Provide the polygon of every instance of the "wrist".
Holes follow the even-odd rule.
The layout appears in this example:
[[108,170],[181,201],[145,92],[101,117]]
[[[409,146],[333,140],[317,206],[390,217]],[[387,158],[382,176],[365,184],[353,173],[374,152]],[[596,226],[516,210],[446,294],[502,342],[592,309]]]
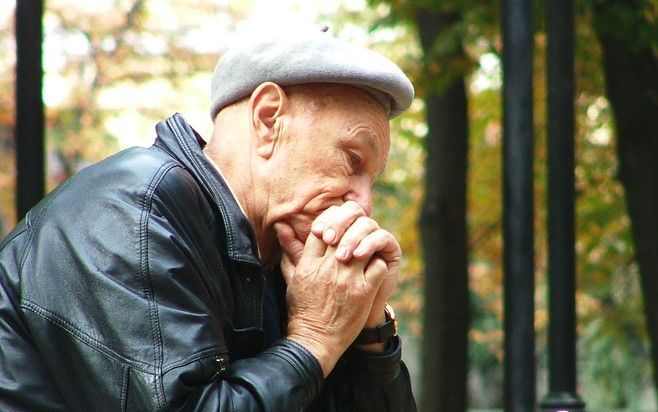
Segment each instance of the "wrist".
[[386,304],[384,308],[380,311],[378,316],[372,316],[373,312],[366,323],[364,328],[354,341],[353,346],[361,350],[372,352],[381,352],[385,350],[392,337],[397,335],[397,322],[393,308]]
[[337,356],[331,349],[334,345],[328,345],[322,344],[317,338],[310,337],[305,334],[292,333],[287,336],[287,339],[291,340],[301,345],[309,351],[317,360],[321,367],[323,375],[326,378],[333,369],[340,355]]
[[387,306],[384,304],[376,308],[373,307],[365,324],[364,323],[364,328],[375,328],[385,323],[386,319],[385,311]]

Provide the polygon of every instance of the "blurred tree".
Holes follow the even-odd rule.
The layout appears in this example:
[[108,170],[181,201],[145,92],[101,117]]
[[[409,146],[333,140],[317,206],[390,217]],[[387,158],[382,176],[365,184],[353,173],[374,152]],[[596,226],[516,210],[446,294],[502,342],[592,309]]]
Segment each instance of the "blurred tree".
[[658,390],[658,268],[658,164],[656,160],[658,156],[658,3],[654,0],[610,0],[593,3],[595,30],[602,48],[606,90],[614,114],[620,179],[625,189],[627,206],[631,220],[635,252],[641,276],[643,296],[648,329],[652,344],[651,357],[653,364],[655,385]]
[[[196,93],[195,78],[200,72],[208,76],[216,62],[218,54],[229,42],[223,35],[242,19],[246,10],[241,6],[228,6],[209,1],[173,0],[107,0],[83,4],[75,0],[53,0],[46,2],[44,22],[44,98],[46,105],[46,139],[47,187],[51,189],[81,168],[118,151],[123,135],[135,135],[135,131],[125,129],[135,125],[131,121],[136,115],[150,124],[172,113],[174,103],[181,103],[180,90],[191,87]],[[0,235],[8,232],[15,225],[13,193],[15,172],[13,148],[15,43],[13,37],[13,8],[2,5],[0,27],[0,75],[0,186]],[[112,122],[123,126],[110,128]]]
[[425,170],[425,196],[419,224],[423,243],[424,271],[424,293],[423,368],[421,409],[428,411],[455,411],[466,410],[467,404],[466,387],[468,368],[467,360],[470,313],[467,261],[466,198],[467,147],[468,137],[467,104],[464,72],[445,63],[467,60],[458,34],[451,47],[446,48],[439,35],[451,31],[462,19],[460,10],[433,10],[420,7],[416,12],[418,31],[424,55],[423,62],[425,80],[439,84],[426,90],[425,101],[428,130],[425,140],[426,157]]
[[[209,20],[228,13],[228,8],[208,2],[176,1],[121,0],[107,1],[88,7],[74,7],[71,0],[59,0],[48,2],[46,20],[51,43],[57,41],[61,44],[60,54],[52,50],[50,56],[55,62],[49,62],[55,67],[56,76],[49,76],[53,83],[71,85],[66,89],[58,89],[64,96],[57,96],[58,103],[49,105],[47,132],[52,160],[56,161],[58,173],[51,182],[52,186],[58,184],[80,168],[105,157],[117,150],[117,136],[107,132],[107,119],[122,109],[112,102],[112,93],[119,89],[133,95],[132,99],[141,102],[140,111],[158,113],[153,119],[171,114],[158,100],[162,97],[155,94],[141,94],[145,85],[158,83],[161,89],[183,89],[186,81],[197,73],[211,71],[217,59],[217,47],[203,48],[203,44],[190,45],[190,34]],[[231,21],[237,20],[237,16],[232,16]]]

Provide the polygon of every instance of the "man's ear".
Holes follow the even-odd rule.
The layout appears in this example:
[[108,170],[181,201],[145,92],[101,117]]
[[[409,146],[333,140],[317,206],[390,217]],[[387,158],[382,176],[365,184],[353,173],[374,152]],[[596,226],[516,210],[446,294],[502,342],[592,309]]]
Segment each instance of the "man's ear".
[[253,91],[249,100],[249,108],[250,124],[257,140],[256,145],[256,150],[259,155],[265,158],[269,158],[272,154],[278,138],[279,138],[280,128],[277,122],[282,114],[288,109],[289,101],[283,89],[278,84],[271,82],[266,82],[261,84]]

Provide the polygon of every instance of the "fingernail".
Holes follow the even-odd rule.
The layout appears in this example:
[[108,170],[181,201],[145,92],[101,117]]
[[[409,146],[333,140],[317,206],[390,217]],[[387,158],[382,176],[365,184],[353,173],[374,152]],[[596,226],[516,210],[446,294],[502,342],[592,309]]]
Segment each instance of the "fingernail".
[[347,247],[343,245],[340,245],[336,252],[336,257],[339,259],[343,259],[347,257]]
[[336,231],[332,228],[328,228],[324,233],[323,238],[325,241],[326,242],[332,242],[336,237]]
[[324,228],[324,223],[318,221],[313,224],[312,229],[313,232],[322,232],[322,231]]

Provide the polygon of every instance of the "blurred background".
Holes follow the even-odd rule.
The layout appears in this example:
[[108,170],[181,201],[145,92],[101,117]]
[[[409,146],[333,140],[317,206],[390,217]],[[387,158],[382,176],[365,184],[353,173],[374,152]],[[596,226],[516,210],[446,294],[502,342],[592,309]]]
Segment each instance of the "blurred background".
[[[493,410],[503,406],[503,319],[502,156],[500,3],[496,1],[452,0],[436,3],[419,0],[334,0],[318,2],[297,0],[46,0],[43,51],[47,192],[82,168],[132,145],[149,146],[154,139],[154,123],[179,111],[201,135],[208,138],[212,126],[208,112],[210,74],[219,56],[240,34],[320,28],[325,23],[334,35],[375,49],[398,63],[411,76],[418,94],[409,112],[393,121],[392,153],[386,173],[376,185],[375,218],[396,235],[406,256],[395,301],[404,342],[404,357],[412,374],[415,395],[421,406],[439,383],[452,380],[440,372],[464,369],[468,409]],[[605,85],[611,74],[604,64],[605,37],[614,31],[632,54],[648,50],[655,64],[658,47],[658,1],[576,1],[575,38],[575,146],[578,393],[591,411],[658,411],[639,269],[623,185],[620,177],[617,123]],[[538,398],[547,395],[547,371],[546,120],[545,53],[546,39],[542,5],[537,1],[535,13],[534,115],[535,271],[535,319]],[[5,236],[16,223],[15,197],[14,92],[15,73],[14,0],[0,1],[0,235]],[[429,365],[422,349],[442,344],[423,331],[435,321],[423,308],[444,303],[452,281],[468,285],[468,295],[457,299],[464,308],[444,330],[465,331],[468,341],[463,349],[467,362],[456,354],[453,365]],[[422,229],[434,223],[443,228],[465,224],[464,241],[447,246],[443,253],[468,256],[463,269],[456,263],[436,288],[424,288],[424,271],[431,272],[421,246]],[[441,114],[445,137],[440,157],[432,158],[425,102],[429,96],[447,96]],[[425,195],[438,185],[441,190],[465,191],[461,214],[427,203]],[[426,162],[439,162],[449,169],[447,177],[437,180],[425,174]],[[656,73],[652,79],[638,78],[639,87],[656,91]],[[652,130],[654,140],[658,140],[658,130]]]

